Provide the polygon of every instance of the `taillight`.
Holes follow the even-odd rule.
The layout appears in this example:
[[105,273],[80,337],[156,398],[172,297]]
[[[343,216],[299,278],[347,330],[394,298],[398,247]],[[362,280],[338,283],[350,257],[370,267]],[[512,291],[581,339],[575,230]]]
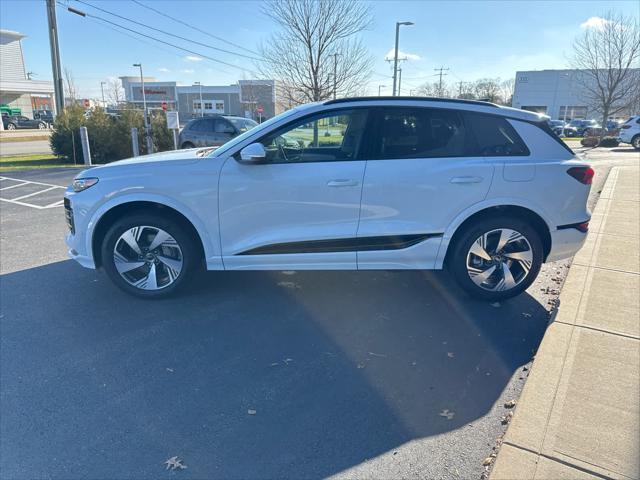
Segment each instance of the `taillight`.
[[583,184],[588,185],[592,184],[592,182],[595,172],[591,167],[573,167],[567,170],[568,174]]
[[585,223],[581,223],[575,226],[576,229],[584,233],[587,233],[588,231],[589,226],[589,222],[583,222]]

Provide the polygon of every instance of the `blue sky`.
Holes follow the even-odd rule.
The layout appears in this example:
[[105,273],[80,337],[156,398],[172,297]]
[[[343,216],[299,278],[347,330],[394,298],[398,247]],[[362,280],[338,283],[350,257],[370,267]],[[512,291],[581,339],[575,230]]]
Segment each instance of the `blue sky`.
[[[566,68],[572,39],[583,31],[586,20],[602,15],[608,9],[638,16],[638,1],[406,1],[370,1],[374,20],[372,28],[361,36],[375,60],[374,71],[370,84],[370,93],[377,93],[378,85],[387,85],[386,92],[390,93],[390,65],[383,60],[393,46],[395,21],[413,21],[415,25],[401,29],[400,50],[413,58],[403,64],[403,91],[436,79],[434,69],[443,66],[450,69],[446,78],[449,82],[470,81],[482,77],[512,78],[517,70]],[[187,85],[200,80],[203,84],[225,85],[253,75],[238,68],[254,68],[251,60],[180,41],[151,31],[147,33],[239,67],[227,66],[147,40],[136,40],[96,21],[71,14],[58,4],[57,10],[62,64],[71,70],[82,96],[98,97],[101,81],[123,75],[136,75],[132,63],[143,62],[146,75],[162,80],[175,80]],[[139,0],[208,32],[254,50],[277,28],[269,18],[261,14],[259,1],[237,1]],[[28,36],[22,41],[27,69],[35,73],[34,79],[51,79],[51,73],[45,0],[0,0],[0,28],[18,31]],[[128,0],[85,1],[128,18],[216,47],[232,50],[237,49],[156,14]],[[73,0],[59,0],[63,4],[107,18],[136,30],[145,30]]]

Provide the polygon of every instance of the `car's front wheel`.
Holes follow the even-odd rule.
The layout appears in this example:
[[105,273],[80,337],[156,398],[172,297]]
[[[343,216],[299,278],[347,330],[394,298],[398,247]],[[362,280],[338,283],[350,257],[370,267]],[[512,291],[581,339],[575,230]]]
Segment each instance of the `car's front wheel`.
[[636,150],[640,150],[640,134],[637,135],[632,138],[631,144]]
[[481,299],[493,301],[505,299],[518,295],[531,285],[539,273],[543,258],[543,249],[540,235],[527,223],[511,217],[503,217],[476,222],[464,229],[455,240],[451,254],[448,258],[448,265],[458,284],[470,295]]
[[189,142],[185,142],[181,145],[181,149],[187,149],[194,148],[195,146],[193,143]]
[[16,130],[16,128],[15,124],[11,123],[10,122],[7,126],[7,130]]
[[158,298],[167,296],[184,286],[192,276],[199,263],[199,255],[195,240],[189,234],[187,228],[179,222],[152,214],[136,214],[121,219],[114,223],[105,235],[101,250],[102,265],[113,282],[126,292],[142,298]]
[[46,129],[46,124],[42,122],[39,122],[38,125],[38,129],[42,130],[45,129]]

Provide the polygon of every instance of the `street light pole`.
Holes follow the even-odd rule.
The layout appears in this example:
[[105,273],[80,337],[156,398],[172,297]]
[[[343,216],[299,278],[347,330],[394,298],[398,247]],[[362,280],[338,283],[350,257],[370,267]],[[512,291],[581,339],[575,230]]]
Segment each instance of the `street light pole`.
[[402,69],[403,68],[399,67],[398,84],[398,89],[397,93],[399,97],[401,94],[401,85],[402,73]]
[[104,85],[107,83],[103,81],[100,82],[101,87],[102,99],[103,104],[103,108],[106,108],[106,104],[104,92]]
[[55,113],[58,114],[64,109],[64,93],[59,49],[57,24],[55,6],[55,0],[47,0],[46,3],[48,22],[49,35],[51,55],[55,102]]
[[396,22],[395,39],[394,62],[393,88],[393,96],[396,96],[396,91],[398,67],[398,59],[399,37],[399,32],[400,26],[409,26],[415,24],[412,22],[407,21],[403,22]]
[[144,120],[145,132],[147,147],[148,154],[153,153],[153,145],[151,136],[150,131],[148,115],[147,110],[145,89],[143,71],[141,63],[137,63],[132,65],[135,67],[139,67],[140,73],[141,85],[143,104],[143,116]]

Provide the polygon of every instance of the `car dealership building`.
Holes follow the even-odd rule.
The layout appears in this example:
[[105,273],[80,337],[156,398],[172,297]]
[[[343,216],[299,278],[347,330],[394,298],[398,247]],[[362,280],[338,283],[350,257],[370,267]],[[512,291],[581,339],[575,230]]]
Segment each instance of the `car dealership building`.
[[[539,71],[518,71],[516,75],[515,86],[512,104],[513,108],[518,108],[548,115],[553,119],[598,119],[599,114],[589,103],[583,87],[585,78],[583,70],[541,70]],[[625,119],[637,112],[621,111],[615,115],[615,119]],[[633,74],[640,75],[640,69],[634,69]]]
[[[283,111],[278,106],[276,96],[276,83],[272,80],[239,80],[237,84],[221,86],[197,85],[185,86],[179,85],[175,82],[160,82],[151,77],[144,77],[144,96],[149,110],[161,109],[164,103],[168,110],[178,110],[180,119],[183,123],[198,116],[216,114],[236,115],[257,120],[269,118]],[[120,77],[125,93],[125,97],[127,102],[141,108],[143,104],[142,85],[139,77],[130,76]]]

